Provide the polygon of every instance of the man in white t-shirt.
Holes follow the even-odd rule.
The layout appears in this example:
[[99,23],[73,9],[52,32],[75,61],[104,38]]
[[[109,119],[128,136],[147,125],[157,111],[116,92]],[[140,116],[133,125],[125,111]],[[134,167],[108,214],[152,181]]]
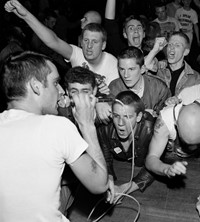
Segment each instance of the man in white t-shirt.
[[96,23],[92,23],[88,24],[83,28],[82,33],[81,45],[82,49],[74,45],[69,44],[58,37],[53,31],[49,29],[45,26],[34,16],[16,0],[11,0],[6,3],[5,8],[8,12],[14,12],[18,17],[22,18],[46,45],[53,50],[62,55],[65,59],[71,61],[72,67],[77,66],[86,66],[94,72],[99,74],[105,76],[105,82],[107,85],[114,79],[118,78],[117,63],[117,59],[112,55],[108,53],[104,52],[104,50],[106,47],[106,33],[101,25]]
[[164,3],[160,3],[155,6],[155,12],[157,16],[158,17],[154,20],[153,21],[158,23],[160,25],[161,31],[161,36],[166,38],[167,40],[170,37],[173,32],[178,31],[179,31],[179,25],[178,21],[174,18],[167,15],[166,5]]
[[13,56],[5,63],[2,69],[2,82],[3,90],[8,101],[8,109],[0,114],[0,178],[0,206],[1,210],[0,217],[0,222],[36,222],[65,222],[69,220],[59,211],[60,187],[61,176],[66,162],[77,177],[89,191],[96,194],[105,192],[108,188],[108,178],[106,166],[98,141],[94,124],[94,112],[95,100],[94,96],[85,94],[77,94],[72,96],[75,106],[73,109],[73,113],[83,137],[81,137],[76,128],[68,119],[56,116],[57,114],[58,101],[60,96],[64,92],[59,84],[59,75],[55,66],[48,57],[32,52],[23,52],[23,53]]
[[192,0],[182,0],[184,6],[176,10],[175,18],[179,21],[180,25],[180,29],[188,36],[190,40],[190,44],[192,45],[193,37],[193,29],[194,27],[194,32],[196,36],[198,46],[199,45],[200,45],[199,31],[198,22],[198,16],[195,10],[194,10],[190,7],[191,1]]

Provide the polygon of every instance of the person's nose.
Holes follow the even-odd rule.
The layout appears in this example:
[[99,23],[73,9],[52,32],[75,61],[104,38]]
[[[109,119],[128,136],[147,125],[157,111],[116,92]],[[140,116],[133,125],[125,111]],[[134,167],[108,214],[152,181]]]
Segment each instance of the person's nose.
[[118,121],[118,125],[121,126],[125,125],[124,124],[124,120],[123,117],[119,117]]
[[128,74],[128,70],[124,70],[124,76],[126,79],[129,75]]
[[92,48],[93,46],[93,45],[92,41],[88,41],[88,46],[87,44],[88,48]]
[[62,88],[60,84],[59,83],[57,87],[58,93],[60,96],[61,96],[65,94],[65,92],[63,88]]

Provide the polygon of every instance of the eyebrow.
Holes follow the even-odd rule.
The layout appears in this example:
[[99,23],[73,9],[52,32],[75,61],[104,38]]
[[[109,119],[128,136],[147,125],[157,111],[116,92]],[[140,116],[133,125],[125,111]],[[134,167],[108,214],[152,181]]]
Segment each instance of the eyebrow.
[[142,27],[142,25],[140,24],[136,25],[128,25],[127,28],[132,27],[130,26],[138,27]]

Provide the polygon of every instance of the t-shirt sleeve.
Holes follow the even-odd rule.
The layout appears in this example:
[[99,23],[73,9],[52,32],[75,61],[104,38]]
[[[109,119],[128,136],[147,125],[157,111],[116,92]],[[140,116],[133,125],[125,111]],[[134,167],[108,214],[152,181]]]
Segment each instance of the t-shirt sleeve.
[[45,135],[46,139],[44,138],[45,143],[48,143],[49,148],[49,152],[53,153],[54,158],[60,159],[61,162],[64,161],[68,164],[70,164],[77,160],[87,148],[89,146],[86,142],[82,137],[78,131],[76,127],[71,121],[64,117],[52,116],[48,115],[46,119],[44,126],[45,126],[44,131],[48,132],[48,134],[44,132],[44,137]]

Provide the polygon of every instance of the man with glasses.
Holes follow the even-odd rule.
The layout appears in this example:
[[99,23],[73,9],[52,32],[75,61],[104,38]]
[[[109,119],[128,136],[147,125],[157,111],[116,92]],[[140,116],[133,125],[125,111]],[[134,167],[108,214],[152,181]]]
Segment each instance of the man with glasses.
[[[164,152],[168,141],[174,141],[178,137],[183,144],[182,148],[186,153],[193,154],[197,151],[198,147],[197,143],[200,144],[200,100],[197,100],[187,105],[183,105],[182,103],[171,106],[165,107],[160,113],[160,115],[155,123],[154,132],[149,148],[149,152],[146,161],[146,166],[148,169],[156,174],[165,176],[172,177],[177,175],[186,174],[186,170],[187,162],[181,159],[177,159],[174,163],[170,164],[165,163],[160,159]],[[173,151],[179,155],[178,150]]]

